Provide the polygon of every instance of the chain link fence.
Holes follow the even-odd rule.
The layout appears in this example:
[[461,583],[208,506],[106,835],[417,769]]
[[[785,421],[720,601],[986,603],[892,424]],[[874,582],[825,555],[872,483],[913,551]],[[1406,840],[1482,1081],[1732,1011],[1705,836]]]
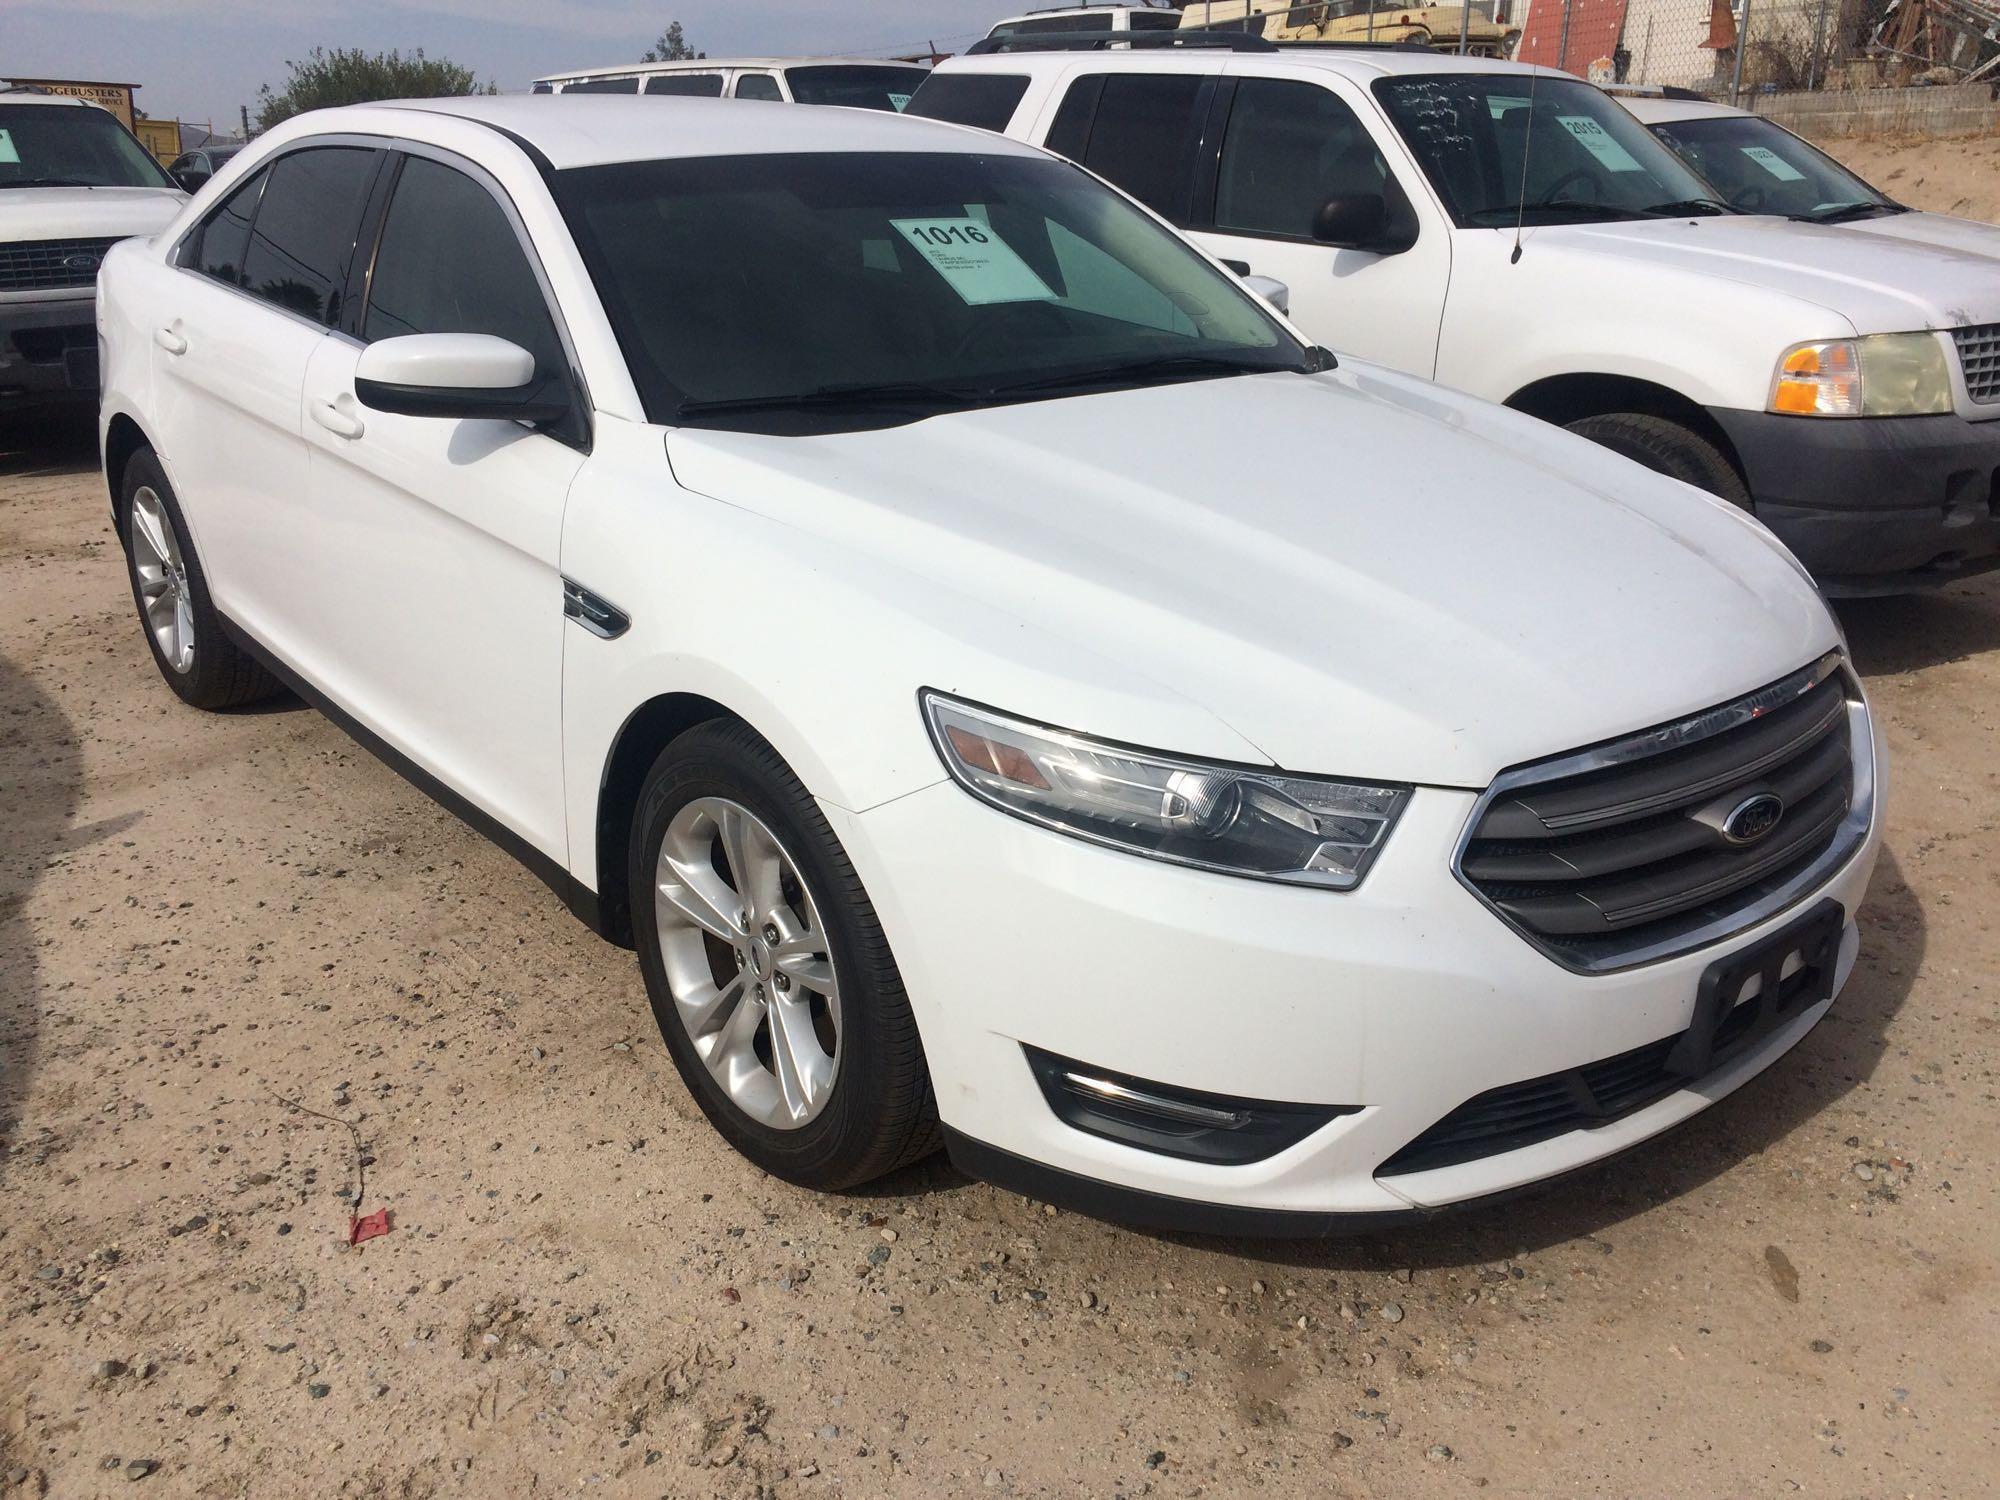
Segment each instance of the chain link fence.
[[1518,60],[1555,67],[1601,82],[1675,87],[1753,108],[1761,96],[1794,92],[1858,90],[2000,80],[2000,0],[1500,0],[1515,7]]

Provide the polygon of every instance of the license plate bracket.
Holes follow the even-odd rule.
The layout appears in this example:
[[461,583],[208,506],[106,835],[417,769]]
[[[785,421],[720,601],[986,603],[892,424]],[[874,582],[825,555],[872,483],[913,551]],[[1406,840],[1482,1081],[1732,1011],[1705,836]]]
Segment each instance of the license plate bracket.
[[[1831,995],[1847,915],[1839,902],[1828,897],[1799,919],[1710,965],[1700,980],[1692,1021],[1666,1059],[1666,1071],[1683,1078],[1696,1079]],[[1762,976],[1756,995],[1737,1002],[1752,977]],[[1787,975],[1784,970],[1794,954],[1800,957],[1800,966]]]

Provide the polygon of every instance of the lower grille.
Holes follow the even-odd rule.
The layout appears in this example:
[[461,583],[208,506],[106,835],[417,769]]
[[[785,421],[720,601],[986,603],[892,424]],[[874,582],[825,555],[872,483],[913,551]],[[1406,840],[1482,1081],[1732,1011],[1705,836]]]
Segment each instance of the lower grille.
[[1835,654],[1743,699],[1607,746],[1508,772],[1481,802],[1456,865],[1460,879],[1520,933],[1569,968],[1593,973],[1650,961],[1718,940],[1767,916],[1806,889],[1865,834],[1866,817],[1855,818],[1856,782],[1848,680]]
[[110,247],[119,241],[115,238],[46,240],[0,245],[0,291],[42,290],[94,286],[99,264]]
[[2000,403],[2000,323],[1957,328],[1951,332],[1957,348],[1970,400],[1982,404]]
[[[1845,917],[1835,902],[1827,901],[1803,922],[1713,967],[1729,977],[1729,992],[1716,1003],[1732,1006],[1719,1016],[1697,1004],[1695,1021],[1687,1030],[1597,1062],[1490,1090],[1467,1101],[1410,1142],[1377,1170],[1382,1175],[1422,1172],[1519,1149],[1577,1130],[1605,1125],[1630,1115],[1719,1069],[1831,993]],[[1735,993],[1759,963],[1768,962],[1768,975],[1779,975],[1797,944],[1798,966],[1737,1004]],[[1740,959],[1751,960],[1745,969],[1728,967]]]

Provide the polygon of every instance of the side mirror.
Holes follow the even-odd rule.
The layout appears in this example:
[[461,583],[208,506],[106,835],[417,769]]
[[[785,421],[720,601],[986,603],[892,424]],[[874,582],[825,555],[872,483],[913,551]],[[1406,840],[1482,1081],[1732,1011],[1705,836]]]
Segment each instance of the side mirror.
[[1405,233],[1391,232],[1389,204],[1382,194],[1367,193],[1329,199],[1319,210],[1313,222],[1312,235],[1317,242],[1338,248],[1346,248],[1387,255],[1399,253],[1410,248],[1415,239]]
[[570,410],[567,396],[547,380],[537,380],[534,357],[516,344],[487,334],[413,334],[383,339],[364,348],[356,364],[355,394],[363,405],[383,412],[424,417],[521,421],[536,423],[556,422]]
[[1280,314],[1289,316],[1289,286],[1284,282],[1272,277],[1255,274],[1247,274],[1242,277],[1244,285],[1252,292],[1271,304]]
[[170,174],[181,189],[191,195],[197,192],[210,178],[211,174],[190,169]]

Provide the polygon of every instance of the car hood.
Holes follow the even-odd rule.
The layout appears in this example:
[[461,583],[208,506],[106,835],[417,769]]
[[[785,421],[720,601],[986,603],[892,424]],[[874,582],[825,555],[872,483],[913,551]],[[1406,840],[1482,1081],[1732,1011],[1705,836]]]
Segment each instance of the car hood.
[[[1337,374],[1238,377],[948,414],[885,430],[799,438],[682,428],[667,433],[668,458],[683,486],[823,536],[829,555],[856,548],[1194,700],[1286,769],[1445,785],[1483,786],[1500,768],[1666,721],[1770,682],[1835,645],[1838,633],[1819,597],[1781,546],[1744,513],[1543,423],[1376,368],[1348,361]],[[1115,739],[1137,739],[1113,721],[1063,726]],[[997,701],[1008,712],[1051,719],[1035,702]],[[948,686],[976,699],[985,684],[961,680]]]
[[1902,241],[1910,241],[1990,257],[2000,257],[2000,226],[1983,222],[1928,212],[1912,211],[1875,218],[1853,221],[1841,227],[1863,234]]
[[1585,255],[1623,257],[1632,260],[1635,285],[1662,269],[1722,278],[1816,304],[1848,321],[1857,334],[1874,334],[2000,321],[2000,280],[1990,254],[1909,239],[1853,232],[1864,225],[1813,225],[1771,216],[1721,216],[1543,227],[1532,231],[1531,251],[1571,248]]
[[178,189],[133,187],[49,187],[0,190],[0,244],[57,239],[151,236],[171,222],[188,200]]

